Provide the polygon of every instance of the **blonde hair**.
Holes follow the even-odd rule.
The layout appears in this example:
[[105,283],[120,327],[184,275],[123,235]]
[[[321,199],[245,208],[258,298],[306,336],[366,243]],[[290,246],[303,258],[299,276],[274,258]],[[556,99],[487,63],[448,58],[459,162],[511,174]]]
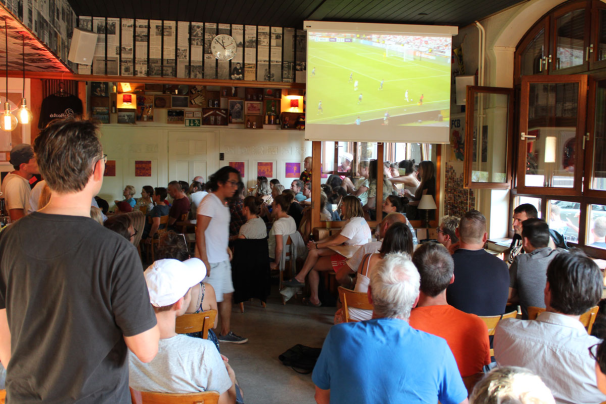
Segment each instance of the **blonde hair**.
[[342,204],[343,220],[347,220],[356,217],[364,217],[364,212],[360,200],[356,197],[351,195],[347,195],[342,200]]
[[509,403],[528,404],[555,404],[554,398],[550,390],[544,383],[541,378],[528,369],[519,367],[500,367],[493,370],[484,377],[474,388],[469,398],[470,404],[505,404]]
[[136,190],[134,186],[130,185],[128,185],[124,188],[127,189],[130,195],[133,196],[136,194]]
[[102,210],[99,208],[92,206],[91,205],[90,214],[91,218],[100,224],[103,225],[103,221]]

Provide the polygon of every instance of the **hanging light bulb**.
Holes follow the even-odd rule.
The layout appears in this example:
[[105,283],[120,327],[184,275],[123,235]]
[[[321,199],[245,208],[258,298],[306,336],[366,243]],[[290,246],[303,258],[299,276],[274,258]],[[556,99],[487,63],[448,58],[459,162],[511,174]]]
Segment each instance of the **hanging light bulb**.
[[5,105],[5,109],[2,118],[2,130],[7,131],[12,131],[17,127],[18,123],[17,118],[13,115],[12,114],[10,108],[10,103],[6,101]]
[[5,40],[6,62],[6,99],[4,112],[2,118],[2,130],[7,131],[12,131],[16,128],[18,123],[17,119],[11,112],[10,102],[8,100],[8,46],[7,23],[5,18]]
[[23,81],[23,88],[21,105],[17,113],[19,122],[25,125],[31,123],[33,116],[31,110],[27,106],[27,102],[25,96],[25,70],[24,57],[25,53],[24,42],[24,36],[22,33],[22,59]]
[[22,99],[21,105],[17,112],[18,117],[18,119],[22,125],[30,124],[33,118],[33,115],[31,111],[27,106],[26,100],[27,99],[23,98]]

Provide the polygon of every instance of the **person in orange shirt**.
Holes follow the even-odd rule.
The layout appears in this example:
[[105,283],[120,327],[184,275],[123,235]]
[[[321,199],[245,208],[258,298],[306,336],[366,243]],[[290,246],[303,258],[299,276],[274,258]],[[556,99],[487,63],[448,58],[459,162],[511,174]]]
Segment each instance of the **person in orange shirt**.
[[421,246],[414,252],[412,260],[417,268],[421,278],[419,299],[416,308],[412,310],[409,323],[415,329],[444,338],[447,342],[456,360],[461,376],[466,377],[482,371],[483,366],[490,363],[490,347],[487,327],[483,321],[476,315],[466,313],[448,305],[446,298],[446,290],[449,284],[454,283],[454,262],[448,250],[442,244],[426,243]]

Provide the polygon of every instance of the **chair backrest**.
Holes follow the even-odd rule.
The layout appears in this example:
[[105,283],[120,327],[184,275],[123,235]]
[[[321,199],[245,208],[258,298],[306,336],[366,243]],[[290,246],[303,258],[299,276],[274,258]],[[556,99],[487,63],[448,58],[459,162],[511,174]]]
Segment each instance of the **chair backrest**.
[[[587,330],[588,333],[591,334],[592,328],[596,319],[597,314],[600,306],[595,306],[580,316],[579,320]],[[528,320],[536,320],[539,314],[545,311],[547,309],[530,306],[527,308],[528,312]]]
[[494,335],[496,327],[501,320],[507,318],[516,318],[517,314],[517,311],[512,311],[512,312],[500,315],[492,316],[479,316],[485,323],[488,329],[489,336]]
[[142,392],[130,388],[132,404],[217,404],[220,396],[219,392],[213,391],[185,394],[170,394],[164,393]]
[[369,302],[367,293],[356,292],[345,288],[341,286],[338,287],[340,301],[341,299],[343,314],[344,314],[345,322],[350,322],[349,311],[348,311],[350,307],[365,310],[373,310],[373,305]]
[[200,313],[192,314],[186,314],[176,318],[176,332],[179,334],[187,334],[197,332],[202,332],[202,337],[207,340],[208,336],[208,332],[214,325],[217,314],[217,310],[208,310]]
[[283,272],[286,268],[286,263],[290,262],[291,267],[291,271],[296,272],[296,249],[293,245],[293,241],[291,237],[293,234],[283,235],[282,239],[283,245],[282,252],[282,256],[279,265],[279,270]]
[[139,208],[140,211],[145,215],[147,214],[148,210],[148,206],[141,205]]

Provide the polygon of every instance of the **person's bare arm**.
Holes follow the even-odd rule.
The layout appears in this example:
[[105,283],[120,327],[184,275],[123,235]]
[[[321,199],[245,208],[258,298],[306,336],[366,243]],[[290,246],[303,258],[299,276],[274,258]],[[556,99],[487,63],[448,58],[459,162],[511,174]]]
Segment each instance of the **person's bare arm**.
[[11,358],[11,338],[10,331],[7,319],[6,309],[2,309],[0,312],[0,361],[6,370]]
[[195,313],[198,309],[199,308],[201,289],[201,285],[199,284],[192,287],[191,292],[191,296],[190,303],[187,309],[185,314],[191,314]]
[[283,247],[283,235],[275,235],[276,240],[275,249],[275,262],[270,264],[270,268],[273,269],[279,269],[279,266],[281,259]]
[[237,395],[236,392],[236,385],[237,381],[236,380],[235,373],[231,367],[224,358],[224,363],[226,367],[229,376],[232,382],[232,386],[225,392],[220,395],[218,402],[218,404],[235,404]]
[[393,183],[400,184],[404,184],[405,186],[416,187],[420,184],[413,179],[413,178],[406,176],[401,176],[399,177],[394,177],[390,178],[390,181],[393,185]]
[[149,243],[151,243],[151,241],[158,230],[160,225],[160,217],[153,217],[152,219],[152,223],[149,234],[148,235]]
[[318,404],[329,404],[330,402],[330,390],[323,390],[316,386],[315,390],[316,388],[315,399]]
[[319,242],[315,244],[318,249],[321,248],[328,248],[328,247],[341,245],[350,239],[342,235],[339,234],[334,237],[328,240]]
[[169,217],[168,220],[168,225],[171,226],[177,221],[177,218]]
[[9,214],[11,221],[11,222],[15,222],[21,218],[25,216],[25,210],[23,209],[11,209],[9,210]]
[[196,243],[198,251],[199,257],[202,260],[206,267],[207,273],[207,277],[211,276],[210,275],[211,269],[208,259],[206,247],[205,236],[205,232],[209,225],[212,218],[208,216],[201,215],[197,215],[196,238]]
[[[213,286],[208,283],[205,283],[205,292],[203,301],[202,306],[204,311],[209,310],[218,310],[218,305],[216,299],[216,295]],[[213,328],[214,330],[217,326],[218,320],[218,316],[216,316]]]
[[355,197],[359,196],[365,192],[367,192],[369,188],[364,186],[360,186],[353,194]]
[[128,348],[136,355],[138,359],[145,363],[151,362],[157,354],[158,350],[159,339],[160,333],[157,325],[150,329],[137,335],[128,337],[124,336],[124,339]]

